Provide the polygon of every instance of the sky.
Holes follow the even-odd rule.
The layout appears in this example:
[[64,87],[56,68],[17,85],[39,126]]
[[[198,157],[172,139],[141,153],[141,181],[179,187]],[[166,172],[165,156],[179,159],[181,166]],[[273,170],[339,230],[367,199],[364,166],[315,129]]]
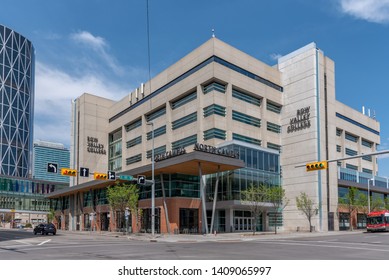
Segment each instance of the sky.
[[[277,64],[277,58],[313,42],[335,63],[336,99],[361,112],[364,105],[381,124],[381,150],[389,150],[389,114],[387,114],[389,89],[385,87],[389,78],[389,0],[274,0],[270,1],[258,0],[115,0],[108,1],[101,0],[1,0],[0,23],[20,33],[32,42],[36,50],[35,80],[35,104],[34,139],[63,143],[70,147],[70,125],[71,101],[86,92],[118,101],[149,78],[147,20],[149,16],[150,63],[151,77],[156,75],[211,38],[213,29],[219,39],[270,65]],[[389,176],[389,155],[379,157],[379,176]]]

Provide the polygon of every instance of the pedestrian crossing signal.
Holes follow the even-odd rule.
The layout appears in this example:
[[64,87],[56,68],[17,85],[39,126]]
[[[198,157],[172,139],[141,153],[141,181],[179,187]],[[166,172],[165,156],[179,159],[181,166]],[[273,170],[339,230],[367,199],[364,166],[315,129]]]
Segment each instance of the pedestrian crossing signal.
[[317,162],[307,163],[306,166],[306,170],[307,172],[312,171],[327,169],[328,168],[327,161],[319,161],[321,162]]
[[107,174],[105,173],[94,173],[94,179],[97,180],[107,180],[108,178]]
[[77,175],[77,171],[74,169],[65,168],[61,168],[61,175],[70,176],[75,176]]

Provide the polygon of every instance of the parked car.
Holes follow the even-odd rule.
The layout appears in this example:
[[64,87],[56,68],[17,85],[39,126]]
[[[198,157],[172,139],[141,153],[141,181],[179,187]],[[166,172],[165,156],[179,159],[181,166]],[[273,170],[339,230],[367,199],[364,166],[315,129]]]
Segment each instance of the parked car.
[[45,224],[41,223],[35,227],[33,231],[34,235],[38,234],[39,233],[43,235],[45,234],[48,235],[50,233],[54,235],[56,234],[56,228],[54,224],[50,223]]

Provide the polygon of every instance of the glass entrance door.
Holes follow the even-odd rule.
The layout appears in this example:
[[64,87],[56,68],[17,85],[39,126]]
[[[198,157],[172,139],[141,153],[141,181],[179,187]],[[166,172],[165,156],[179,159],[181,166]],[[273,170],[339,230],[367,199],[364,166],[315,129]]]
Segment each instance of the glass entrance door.
[[249,217],[250,218],[242,217],[235,217],[235,230],[238,231],[252,231],[253,229],[253,218]]

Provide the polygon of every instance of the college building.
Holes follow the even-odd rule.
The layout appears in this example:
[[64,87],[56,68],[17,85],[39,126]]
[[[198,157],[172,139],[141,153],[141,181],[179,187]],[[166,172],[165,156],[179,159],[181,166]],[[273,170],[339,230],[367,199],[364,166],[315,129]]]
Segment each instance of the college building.
[[[338,206],[338,198],[353,186],[379,194],[385,198],[389,192],[387,179],[378,177],[378,166],[375,156],[330,162],[326,171],[306,172],[305,163],[328,160],[375,152],[380,142],[380,126],[378,121],[337,101],[335,94],[335,63],[312,43],[278,59],[278,64],[270,66],[227,44],[216,38],[212,38],[119,101],[110,100],[87,93],[74,100],[72,110],[71,152],[70,166],[79,171],[76,176],[70,178],[71,187],[47,194],[56,212],[56,221],[59,228],[73,230],[119,230],[123,228],[123,213],[113,212],[109,207],[106,196],[107,187],[114,184],[114,180],[93,180],[92,173],[116,172],[116,179],[123,181],[128,176],[145,175],[150,181],[154,174],[155,190],[155,231],[163,233],[205,233],[215,230],[219,232],[252,231],[255,224],[257,231],[269,231],[276,227],[282,231],[309,230],[308,221],[296,207],[295,198],[304,192],[318,205],[318,215],[314,217],[313,224],[318,231],[339,230],[346,222],[347,217]],[[242,202],[241,192],[251,185],[282,186],[286,193],[285,208],[280,216],[270,204],[264,203],[265,212],[255,222],[247,203]],[[133,230],[151,232],[151,186],[139,186],[141,215],[131,215],[130,224]]]

